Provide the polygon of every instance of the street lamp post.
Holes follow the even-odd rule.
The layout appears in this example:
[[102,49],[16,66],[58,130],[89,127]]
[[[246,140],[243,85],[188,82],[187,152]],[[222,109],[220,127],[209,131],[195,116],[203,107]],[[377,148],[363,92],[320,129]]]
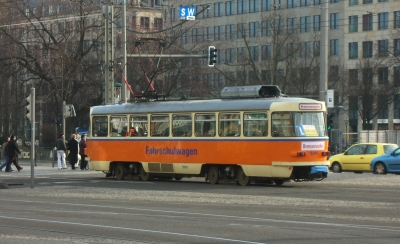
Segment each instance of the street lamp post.
[[345,118],[344,123],[345,121],[345,125],[346,129],[345,127],[346,131],[346,145],[345,143],[346,147],[347,150],[348,146],[348,125],[349,121],[348,118]]

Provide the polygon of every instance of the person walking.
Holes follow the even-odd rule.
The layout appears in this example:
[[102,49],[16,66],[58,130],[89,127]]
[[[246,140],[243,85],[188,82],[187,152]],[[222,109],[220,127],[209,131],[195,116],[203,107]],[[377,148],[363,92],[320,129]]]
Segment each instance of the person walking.
[[21,154],[21,153],[16,142],[16,140],[17,140],[15,135],[12,135],[9,142],[8,141],[7,148],[8,162],[6,166],[6,172],[11,172],[11,163],[15,163],[14,164],[19,172],[20,171],[24,168],[20,166],[19,165],[17,159],[17,153]]
[[[4,163],[0,165],[0,170],[1,172],[3,168],[6,167],[6,166],[8,162],[8,158],[7,145],[10,140],[10,138],[8,135],[5,139],[4,143],[2,145],[2,152],[4,156],[5,161]],[[10,165],[11,172],[12,171],[13,171],[11,167]]]
[[56,141],[57,157],[58,169],[67,169],[66,162],[66,153],[67,149],[65,143],[64,134],[60,134],[58,139]]
[[86,143],[86,135],[82,135],[79,144],[79,154],[81,155],[81,159],[80,168],[81,170],[85,170],[87,167],[87,163],[85,159],[86,157],[85,153]]
[[76,139],[76,134],[72,134],[72,136],[71,140],[68,141],[69,153],[69,162],[71,165],[71,169],[74,170],[77,168],[75,167],[78,161],[78,157],[79,147],[78,141]]

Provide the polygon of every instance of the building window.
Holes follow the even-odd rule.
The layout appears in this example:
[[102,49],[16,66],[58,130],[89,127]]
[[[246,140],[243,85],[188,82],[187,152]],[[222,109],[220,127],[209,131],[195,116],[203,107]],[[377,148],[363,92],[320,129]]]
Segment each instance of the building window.
[[338,0],[330,0],[330,3],[338,3],[340,1]]
[[225,14],[226,16],[233,15],[235,14],[234,5],[234,1],[229,1],[225,2]]
[[297,19],[296,17],[294,18],[288,18],[287,21],[287,29],[288,33],[295,33],[297,28]]
[[235,29],[234,31],[234,26],[232,23],[231,25],[227,25],[225,26],[226,40],[234,39],[234,35]]
[[358,57],[358,42],[353,42],[349,43],[349,59],[357,59]]
[[349,116],[350,124],[353,121],[357,122],[358,120],[358,97],[356,96],[349,96]]
[[274,33],[275,35],[279,35],[283,33],[284,33],[284,20],[282,19],[275,19],[274,22]]
[[235,61],[235,49],[233,48],[229,48],[225,50],[225,62],[228,63],[234,63]]
[[176,20],[176,9],[175,8],[171,8],[170,13],[171,18],[171,22],[175,22]]
[[309,16],[303,16],[305,17],[300,17],[301,27],[300,32],[310,32],[311,26],[311,17]]
[[363,4],[366,4],[373,3],[373,0],[363,0]]
[[378,82],[381,83],[388,83],[388,67],[380,67],[382,68],[378,68]]
[[311,0],[300,0],[300,6],[310,6],[311,4]]
[[244,48],[242,47],[238,47],[237,50],[237,62],[240,63],[244,61]]
[[400,28],[400,11],[395,11],[394,14],[394,28]]
[[305,58],[309,58],[311,53],[311,42],[302,42],[301,44],[301,48],[300,57]]
[[259,23],[257,22],[250,22],[249,25],[249,36],[252,37],[258,37],[259,27]]
[[378,40],[378,55],[382,57],[388,56],[389,52],[388,53],[389,45],[388,47],[389,43],[389,40]]
[[373,15],[371,14],[365,14],[367,15],[363,15],[363,31],[366,31],[373,30]]
[[141,29],[145,29],[148,30],[150,26],[150,18],[148,17],[141,17],[140,20],[140,25]]
[[163,19],[161,18],[154,18],[154,29],[157,30],[162,30],[163,26]]
[[[379,95],[378,98],[378,119],[388,119],[388,100],[387,96],[381,95]],[[384,129],[387,129],[387,125],[386,123],[385,127],[386,126]]]
[[349,85],[350,85],[354,86],[358,84],[358,70],[356,69],[349,69],[348,72],[348,77]]
[[263,11],[267,11],[271,10],[271,0],[261,0],[261,10]]
[[320,55],[320,41],[314,41],[313,44],[313,50],[314,56],[319,57]]
[[400,84],[400,66],[395,66],[393,70],[393,82],[396,84]]
[[330,40],[330,54],[331,56],[335,56],[339,54],[339,40],[337,39],[334,39]]
[[223,3],[221,2],[216,2],[218,3],[214,3],[214,17],[218,17],[223,16]]
[[385,13],[379,13],[378,16],[378,28],[381,29],[388,29],[389,17],[389,13],[387,12],[383,12]]
[[287,8],[293,8],[297,7],[297,0],[287,0]]
[[339,13],[331,13],[330,16],[330,28],[331,30],[336,29],[340,28],[339,27]]
[[249,11],[250,13],[259,12],[259,0],[249,0]]
[[349,0],[349,5],[351,6],[358,5],[358,0]]
[[212,31],[211,27],[205,27],[203,30],[204,33],[203,34],[204,41],[205,41],[209,40],[208,41],[212,40]]
[[261,24],[261,32],[262,36],[269,36],[271,35],[271,31],[270,22],[268,21],[262,21]]
[[358,32],[358,15],[354,15],[356,16],[349,16],[349,32]]
[[320,31],[320,15],[314,15],[314,31]]
[[182,30],[181,42],[184,44],[189,43],[189,31],[187,29],[183,29],[185,30]]
[[270,45],[262,45],[264,46],[260,46],[262,47],[261,60],[270,60],[272,57],[272,46]]
[[395,39],[393,40],[394,42],[394,55],[400,55],[400,39]]
[[399,94],[395,94],[397,95],[394,95],[394,117],[392,118],[396,119],[400,119],[400,96]]
[[201,39],[200,40],[201,35],[199,33],[198,28],[194,28],[193,30],[192,28],[192,43],[196,43],[200,41]]
[[244,23],[239,23],[241,24],[237,24],[237,38],[244,38],[242,37],[246,36],[246,24]]
[[321,4],[321,0],[314,0],[314,5],[320,5]]
[[371,41],[365,41],[367,42],[363,42],[363,58],[371,58],[373,55],[373,42]]
[[259,47],[257,46],[251,46],[249,47],[250,55],[252,57],[250,57],[252,61],[259,61]]
[[247,0],[237,0],[237,13],[239,14],[243,14],[247,12]]
[[223,32],[223,26],[215,26],[214,29],[214,40],[222,40]]

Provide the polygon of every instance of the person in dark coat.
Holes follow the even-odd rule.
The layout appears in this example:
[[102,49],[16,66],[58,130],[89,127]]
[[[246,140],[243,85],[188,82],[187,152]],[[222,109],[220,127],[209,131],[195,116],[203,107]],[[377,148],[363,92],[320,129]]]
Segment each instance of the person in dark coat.
[[73,170],[77,169],[75,167],[75,165],[78,161],[78,157],[79,147],[78,141],[76,139],[76,135],[74,134],[72,134],[72,137],[70,141],[68,141],[69,155],[69,162],[71,165],[71,169]]
[[11,172],[11,163],[15,163],[14,164],[19,172],[20,171],[24,168],[20,166],[19,165],[17,159],[17,153],[21,154],[21,153],[16,142],[16,137],[17,136],[13,135],[7,145],[8,157],[9,157],[8,162],[6,168],[6,172]]
[[85,150],[86,146],[86,135],[82,135],[81,137],[81,141],[79,143],[79,153],[81,156],[81,161],[80,168],[81,170],[85,170],[87,166],[85,158],[86,158]]

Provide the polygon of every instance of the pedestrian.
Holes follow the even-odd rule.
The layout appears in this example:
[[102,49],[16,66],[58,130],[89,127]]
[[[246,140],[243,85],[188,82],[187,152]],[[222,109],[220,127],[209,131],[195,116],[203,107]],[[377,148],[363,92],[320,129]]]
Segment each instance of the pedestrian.
[[[9,156],[8,158],[7,145],[10,140],[10,138],[8,135],[5,139],[4,143],[2,145],[2,152],[4,156],[5,161],[4,163],[0,165],[0,170],[1,172],[3,168],[6,167],[8,160]],[[10,170],[13,171],[11,167],[10,165]]]
[[20,171],[24,168],[20,166],[19,165],[17,159],[17,153],[21,154],[21,153],[16,142],[17,139],[15,135],[12,135],[9,142],[8,141],[7,148],[8,162],[6,166],[6,172],[11,172],[11,163],[15,163],[14,164],[19,172]]
[[66,152],[67,150],[64,137],[64,134],[60,134],[58,139],[56,140],[57,158],[58,165],[58,169],[67,169],[66,162]]
[[79,153],[81,156],[81,161],[80,168],[81,170],[85,170],[87,167],[87,163],[85,159],[86,157],[85,151],[86,145],[86,135],[83,134],[81,137],[81,141],[79,143]]
[[72,136],[71,140],[68,141],[69,153],[69,162],[71,165],[71,169],[74,170],[76,169],[76,165],[78,161],[78,157],[79,147],[78,141],[76,139],[76,134],[72,134]]

